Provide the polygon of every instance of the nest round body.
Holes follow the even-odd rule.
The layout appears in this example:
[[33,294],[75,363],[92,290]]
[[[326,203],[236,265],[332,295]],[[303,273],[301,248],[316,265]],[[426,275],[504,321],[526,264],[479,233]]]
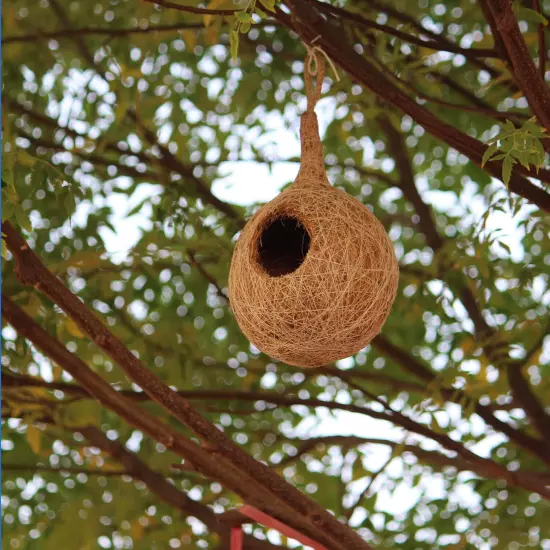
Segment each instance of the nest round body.
[[354,198],[323,181],[295,183],[256,213],[243,230],[236,245],[230,269],[229,282],[230,303],[238,323],[245,336],[260,350],[291,365],[306,367],[317,367],[354,354],[365,347],[379,332],[389,313],[396,294],[399,272],[392,244],[384,228],[370,210]]

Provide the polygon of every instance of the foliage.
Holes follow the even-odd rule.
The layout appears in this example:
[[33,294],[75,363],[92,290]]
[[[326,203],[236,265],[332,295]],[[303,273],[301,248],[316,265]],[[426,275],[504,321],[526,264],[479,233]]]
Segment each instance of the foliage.
[[[255,13],[261,19],[268,17],[268,12],[274,12],[275,0],[250,0],[245,10],[236,12],[234,22],[231,27],[229,38],[231,54],[233,61],[236,61],[238,57],[239,38],[240,34],[247,34],[250,30],[255,21],[253,17]],[[205,25],[208,25],[207,17],[211,19],[212,15],[205,15]],[[260,9],[259,5],[263,6]]]
[[502,128],[496,137],[487,142],[489,146],[484,153],[483,158],[482,167],[487,161],[503,160],[502,171],[503,169],[503,180],[508,186],[514,164],[519,163],[529,170],[531,163],[537,170],[544,164],[545,156],[545,151],[541,141],[545,136],[544,128],[540,128],[536,123],[536,118],[534,117],[525,122],[521,128],[517,129],[512,122],[508,120]]
[[[336,26],[342,51],[349,45],[374,67],[370,79],[388,78],[398,90],[437,117],[439,128],[481,141],[482,168],[415,119],[338,68],[341,80],[331,78],[319,108],[329,179],[372,209],[388,230],[402,270],[398,298],[380,337],[356,356],[318,370],[300,371],[261,355],[239,332],[225,297],[229,262],[237,233],[268,190],[272,196],[297,173],[296,133],[305,102],[302,74],[306,50],[285,15],[295,3],[211,1],[208,10],[242,10],[237,14],[194,13],[138,0],[4,0],[2,218],[17,227],[47,265],[162,381],[186,393],[200,412],[249,453],[347,522],[375,548],[398,545],[408,548],[550,548],[549,500],[540,494],[548,484],[548,437],[541,428],[550,407],[549,291],[548,282],[550,220],[548,211],[491,177],[487,171],[496,165],[506,183],[526,168],[539,191],[548,187],[548,140],[509,63],[498,50],[480,1],[347,0],[329,5],[307,1]],[[124,444],[134,457],[196,501],[219,513],[240,504],[240,499],[216,481],[173,468],[180,457],[77,390],[69,374],[15,332],[4,319],[2,344],[3,394],[3,549],[110,548],[219,548],[219,534],[164,499],[123,461],[106,451],[109,441]],[[119,367],[38,289],[20,284],[12,254],[4,250],[3,293],[116,389],[128,391],[138,405],[190,436],[163,408],[142,399]],[[538,63],[542,13],[550,13],[549,1],[541,1],[541,13],[525,2],[516,11],[530,57]],[[254,538],[283,544],[275,535],[257,527]],[[82,434],[92,428],[106,434],[102,445]],[[527,473],[538,481],[526,489]]]

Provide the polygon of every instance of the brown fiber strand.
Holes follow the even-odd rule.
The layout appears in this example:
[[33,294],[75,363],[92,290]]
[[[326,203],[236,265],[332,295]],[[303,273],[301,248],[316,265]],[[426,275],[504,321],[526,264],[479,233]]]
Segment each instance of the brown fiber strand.
[[[316,52],[310,50],[306,65],[305,75],[308,107],[301,119],[301,168],[294,183],[255,214],[243,230],[236,245],[230,269],[229,282],[230,303],[240,328],[248,339],[263,352],[288,364],[304,367],[316,367],[353,355],[365,347],[380,331],[389,313],[396,294],[399,274],[397,263],[391,242],[384,228],[371,211],[357,200],[344,192],[332,187],[327,178],[314,105],[319,100],[324,72],[324,61],[319,54],[316,59],[316,85],[314,90],[310,72],[311,58]],[[309,234],[310,245],[303,261],[295,271],[283,275],[271,276],[260,261],[261,236],[272,222],[283,217],[296,219]]]

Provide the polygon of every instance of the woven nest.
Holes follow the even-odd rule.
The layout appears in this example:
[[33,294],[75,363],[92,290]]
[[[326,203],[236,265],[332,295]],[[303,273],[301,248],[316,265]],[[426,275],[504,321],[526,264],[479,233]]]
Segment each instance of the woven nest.
[[398,279],[398,266],[391,242],[384,228],[368,208],[349,195],[330,186],[326,176],[316,116],[311,108],[301,118],[302,155],[301,168],[295,183],[259,210],[246,225],[237,242],[230,269],[229,282],[230,302],[239,326],[247,338],[264,353],[292,365],[307,367],[316,367],[353,355],[366,346],[380,331],[389,313],[396,294]]

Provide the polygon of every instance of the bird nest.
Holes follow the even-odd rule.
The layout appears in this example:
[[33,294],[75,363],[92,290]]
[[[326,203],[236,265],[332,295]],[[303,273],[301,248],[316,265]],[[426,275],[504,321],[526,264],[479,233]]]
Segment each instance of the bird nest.
[[259,210],[246,225],[237,242],[230,269],[229,283],[230,303],[241,330],[254,345],[265,353],[292,365],[307,367],[317,367],[354,354],[365,347],[380,331],[389,313],[396,294],[399,272],[392,244],[384,228],[371,211],[357,200],[344,192],[331,187],[327,179],[315,112],[310,107],[302,117],[301,126],[302,159],[300,171],[296,180],[289,188]]

